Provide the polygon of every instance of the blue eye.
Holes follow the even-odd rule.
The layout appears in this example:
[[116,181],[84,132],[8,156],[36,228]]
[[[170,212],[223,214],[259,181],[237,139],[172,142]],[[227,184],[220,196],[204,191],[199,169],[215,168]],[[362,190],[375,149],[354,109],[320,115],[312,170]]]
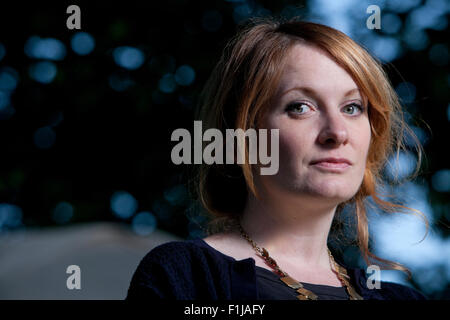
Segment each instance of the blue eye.
[[349,114],[355,114],[355,112],[351,112],[357,110],[359,109],[359,113],[361,113],[365,110],[364,109],[360,104],[354,103],[352,103],[344,107],[344,109],[350,110]]
[[302,102],[295,102],[297,103],[293,103],[289,104],[286,108],[286,111],[291,112],[293,112],[299,114],[303,114],[306,112],[301,112],[305,110],[305,106],[306,107],[310,109],[312,108],[308,106],[308,105]]

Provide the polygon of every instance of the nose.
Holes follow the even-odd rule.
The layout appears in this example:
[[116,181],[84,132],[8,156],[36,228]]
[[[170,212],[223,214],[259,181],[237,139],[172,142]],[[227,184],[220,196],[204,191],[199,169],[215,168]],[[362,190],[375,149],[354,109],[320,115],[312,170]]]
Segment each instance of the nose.
[[320,144],[330,146],[339,146],[348,142],[348,130],[345,121],[341,116],[337,114],[331,115],[326,115],[318,138]]

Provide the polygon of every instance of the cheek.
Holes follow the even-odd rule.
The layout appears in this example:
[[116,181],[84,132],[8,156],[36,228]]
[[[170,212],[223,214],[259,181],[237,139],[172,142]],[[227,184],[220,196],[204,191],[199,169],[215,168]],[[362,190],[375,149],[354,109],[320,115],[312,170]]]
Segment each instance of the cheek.
[[310,149],[308,141],[310,137],[309,134],[297,126],[298,127],[293,127],[285,126],[280,129],[280,161],[283,162],[295,163],[298,164],[304,157]]
[[358,127],[358,128],[355,132],[354,138],[355,144],[355,149],[359,151],[359,156],[365,161],[362,161],[365,165],[370,146],[371,142],[371,130],[369,122],[363,124],[365,125],[363,125]]
[[280,166],[279,170],[283,172],[283,167],[286,167],[287,164],[293,161],[297,156],[298,150],[301,149],[301,143],[298,139],[298,134],[295,128],[285,119],[283,115],[278,115],[270,114],[263,120],[263,127],[269,129],[279,129],[279,158]]
[[367,123],[365,130],[362,132],[361,137],[361,142],[363,150],[365,150],[365,154],[367,155],[371,142],[371,128],[369,123]]

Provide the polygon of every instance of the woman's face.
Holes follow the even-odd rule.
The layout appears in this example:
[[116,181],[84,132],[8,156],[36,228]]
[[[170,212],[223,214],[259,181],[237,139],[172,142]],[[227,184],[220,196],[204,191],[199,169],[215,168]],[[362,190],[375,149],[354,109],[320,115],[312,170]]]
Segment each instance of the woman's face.
[[[348,73],[327,56],[325,52],[311,45],[299,44],[294,46],[290,52],[277,94],[270,109],[263,119],[262,128],[279,128],[279,172],[272,176],[260,176],[261,182],[270,190],[276,190],[285,195],[289,194],[323,200],[327,203],[337,204],[353,197],[362,183],[371,136],[370,126],[366,104],[361,95],[356,84]],[[316,162],[327,158],[336,158],[326,161]]]

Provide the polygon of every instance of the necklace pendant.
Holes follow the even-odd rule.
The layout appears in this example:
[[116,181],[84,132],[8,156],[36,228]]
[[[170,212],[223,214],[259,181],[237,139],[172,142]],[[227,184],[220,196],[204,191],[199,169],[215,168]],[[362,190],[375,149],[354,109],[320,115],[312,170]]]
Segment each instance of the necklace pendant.
[[350,300],[363,300],[363,298],[357,293],[356,292],[353,287],[349,286],[348,285],[347,289],[350,295]]
[[303,288],[303,287],[301,283],[295,280],[289,276],[284,276],[286,277],[281,277],[280,280],[284,282],[286,285],[296,290],[299,289]]
[[[293,289],[297,291],[300,295],[297,296],[297,299],[302,300],[318,300],[318,296],[312,292],[304,288],[302,284],[289,276],[279,268],[275,260],[271,258],[268,252],[265,248],[260,248],[251,239],[245,232],[240,224],[239,225],[241,234],[253,247],[261,256],[272,269],[280,276],[280,280],[288,286]],[[331,268],[333,271],[333,265],[339,279],[344,286],[345,286],[350,299],[351,300],[364,300],[356,291],[350,284],[350,278],[347,273],[347,270],[336,263],[329,249],[327,248],[330,259]]]
[[[301,288],[296,291],[299,293],[300,293],[300,295],[296,297],[301,300],[317,300],[318,298],[319,297],[310,291],[304,288]],[[302,295],[304,298],[305,299],[301,299]]]

